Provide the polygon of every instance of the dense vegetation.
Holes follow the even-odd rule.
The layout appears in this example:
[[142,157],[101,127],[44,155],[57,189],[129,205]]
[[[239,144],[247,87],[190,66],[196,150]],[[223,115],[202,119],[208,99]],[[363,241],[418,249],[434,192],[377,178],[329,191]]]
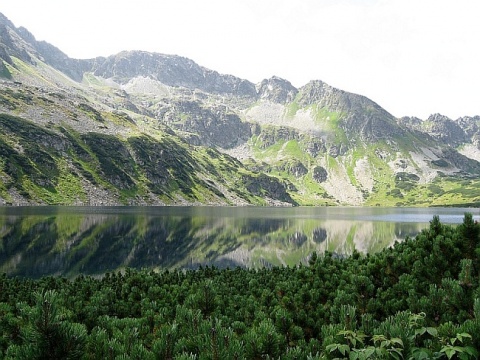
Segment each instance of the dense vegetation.
[[136,271],[128,269],[123,273],[108,273],[101,279],[81,276],[73,280],[57,277],[46,277],[39,280],[0,277],[0,358],[13,359],[296,359],[370,358],[419,359],[435,358],[462,359],[477,358],[480,347],[480,225],[475,222],[470,214],[466,214],[463,224],[455,227],[442,224],[437,216],[415,239],[409,239],[377,254],[364,256],[356,252],[350,257],[344,259],[328,252],[323,256],[311,255],[309,266],[289,267],[256,270],[204,268],[194,271]]

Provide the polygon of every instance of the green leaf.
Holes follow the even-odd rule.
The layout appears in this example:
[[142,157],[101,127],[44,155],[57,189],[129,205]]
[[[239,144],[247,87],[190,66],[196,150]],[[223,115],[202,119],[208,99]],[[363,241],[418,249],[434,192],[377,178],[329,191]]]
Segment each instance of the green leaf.
[[417,360],[429,359],[430,358],[430,354],[425,350],[423,349],[418,349],[418,348],[414,350],[413,354],[413,358]]
[[387,340],[387,338],[383,335],[374,335],[373,334],[372,339],[374,343]]
[[369,347],[365,349],[365,354],[366,358],[368,358],[372,356],[375,352],[375,348],[373,347]]
[[463,348],[465,352],[466,353],[472,356],[477,357],[478,355],[478,351],[474,348],[470,346],[467,346]]
[[403,356],[402,351],[402,350],[397,348],[393,348],[391,349],[386,350],[388,351],[388,352],[393,354],[396,353],[402,356]]
[[399,360],[403,358],[403,355],[401,353],[397,352],[390,352],[390,354],[395,360]]
[[454,347],[450,346],[445,346],[447,347],[443,347],[440,351],[441,353],[445,353],[448,359],[451,359],[456,353],[456,351]]
[[331,353],[332,352],[336,350],[337,350],[337,349],[339,346],[339,344],[331,344],[327,346],[326,345],[326,350]]
[[350,349],[348,345],[340,345],[339,344],[338,349],[343,356],[345,356],[345,354],[350,352]]
[[426,330],[430,335],[436,337],[438,334],[438,332],[436,328],[432,327],[427,327]]
[[423,327],[422,328],[416,329],[415,332],[415,336],[419,335],[423,335],[427,330],[427,328]]
[[392,344],[397,344],[403,347],[404,347],[403,341],[399,338],[393,338],[390,340]]
[[470,334],[466,333],[459,333],[456,335],[456,339],[457,339],[461,342],[463,343],[463,339],[466,338],[470,338],[470,339],[472,338]]

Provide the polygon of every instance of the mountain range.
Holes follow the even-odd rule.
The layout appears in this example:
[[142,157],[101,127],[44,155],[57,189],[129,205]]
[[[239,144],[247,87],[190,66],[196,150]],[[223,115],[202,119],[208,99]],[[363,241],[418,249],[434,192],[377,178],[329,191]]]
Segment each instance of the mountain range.
[[440,114],[433,114],[427,120],[411,117],[396,118],[369,98],[335,88],[319,80],[314,80],[299,88],[282,78],[272,77],[257,84],[205,68],[185,57],[140,51],[126,51],[110,56],[91,59],[72,59],[51,44],[37,40],[26,28],[16,26],[0,13],[0,205],[60,204],[65,205],[304,205],[423,206],[474,206],[480,204],[480,116],[451,119]]

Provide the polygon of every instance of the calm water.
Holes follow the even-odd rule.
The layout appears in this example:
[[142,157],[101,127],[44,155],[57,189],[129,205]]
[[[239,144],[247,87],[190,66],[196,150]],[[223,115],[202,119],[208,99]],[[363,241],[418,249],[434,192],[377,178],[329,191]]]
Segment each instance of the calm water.
[[62,207],[0,207],[0,273],[16,276],[36,278],[45,275],[59,275],[73,277],[81,273],[95,275],[127,267],[142,268],[195,268],[201,265],[213,264],[220,267],[254,267],[297,264],[306,261],[312,252],[322,253],[326,250],[340,254],[349,254],[355,249],[361,252],[376,252],[408,236],[412,237],[428,226],[434,215],[438,215],[443,223],[460,224],[466,211],[472,213],[475,219],[479,218],[479,209],[443,208],[376,208],[310,207],[282,208],[247,207]]

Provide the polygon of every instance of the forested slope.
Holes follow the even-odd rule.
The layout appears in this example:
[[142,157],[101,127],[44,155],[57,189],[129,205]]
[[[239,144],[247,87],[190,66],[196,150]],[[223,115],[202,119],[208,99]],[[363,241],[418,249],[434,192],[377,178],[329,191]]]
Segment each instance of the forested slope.
[[357,253],[347,259],[328,253],[323,256],[312,255],[309,266],[290,267],[257,270],[204,268],[194,271],[164,271],[160,273],[128,270],[124,273],[108,273],[101,279],[81,276],[72,281],[58,277],[49,277],[36,280],[0,277],[0,358],[15,359],[65,358],[100,359],[275,359],[392,358],[396,359],[457,358],[463,359],[476,358],[480,347],[480,225],[475,222],[470,214],[466,214],[463,224],[455,227],[441,224],[437,216],[431,221],[430,227],[417,236],[374,255],[364,256]]

